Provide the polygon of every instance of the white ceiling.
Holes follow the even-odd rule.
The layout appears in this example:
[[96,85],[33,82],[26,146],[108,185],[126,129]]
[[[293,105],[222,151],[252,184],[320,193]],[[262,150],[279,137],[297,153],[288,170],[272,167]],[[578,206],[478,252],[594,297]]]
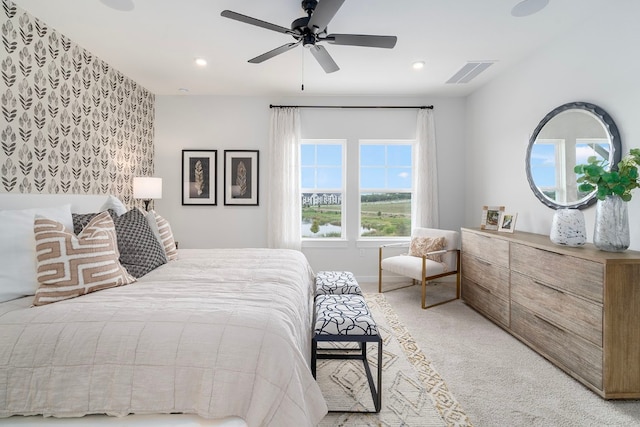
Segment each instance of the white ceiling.
[[[249,64],[247,60],[293,40],[290,36],[221,17],[220,12],[226,9],[286,27],[295,19],[305,15],[297,0],[99,0],[13,0],[16,4],[158,95],[183,94],[179,89],[188,89],[190,95],[346,95],[465,96],[514,64],[548,44],[581,21],[620,0],[550,0],[548,6],[538,13],[525,17],[513,17],[510,10],[521,0],[347,0],[328,26],[329,33],[396,35],[399,41],[393,50],[323,44],[341,69],[333,74],[325,74],[310,53],[300,46],[261,64]],[[497,61],[469,84],[445,84],[467,61]],[[133,11],[119,11],[104,5],[133,2]],[[208,66],[202,69],[193,64],[196,57],[208,59]],[[412,70],[411,63],[421,60],[427,64],[421,71]]]

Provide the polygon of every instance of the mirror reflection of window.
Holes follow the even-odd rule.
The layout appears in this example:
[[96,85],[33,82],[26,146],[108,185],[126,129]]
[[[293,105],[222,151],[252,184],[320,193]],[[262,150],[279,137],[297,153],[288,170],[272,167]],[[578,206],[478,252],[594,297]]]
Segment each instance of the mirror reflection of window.
[[536,185],[542,194],[551,200],[560,201],[565,199],[565,192],[563,186],[558,184],[565,181],[563,177],[566,173],[564,158],[564,140],[537,139],[535,144],[532,148],[530,162],[531,172]]
[[[588,164],[588,158],[594,156],[600,161],[604,160],[609,162],[610,156],[610,145],[607,139],[588,139],[585,138],[576,140],[576,148],[575,152],[576,156],[576,164]],[[587,197],[589,193],[580,192],[576,187],[576,194],[577,200]],[[579,175],[573,174],[575,179],[573,181],[575,183]]]

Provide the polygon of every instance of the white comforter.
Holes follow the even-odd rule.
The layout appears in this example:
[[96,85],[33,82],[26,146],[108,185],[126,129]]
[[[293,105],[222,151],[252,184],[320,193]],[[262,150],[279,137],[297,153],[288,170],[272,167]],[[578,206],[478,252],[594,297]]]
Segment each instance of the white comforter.
[[31,297],[0,304],[0,416],[42,414],[46,416],[73,417],[96,413],[120,416],[132,413],[194,413],[206,418],[241,417],[251,426],[301,426],[318,424],[328,409],[309,368],[313,274],[304,256],[297,251],[262,249],[225,249],[221,250],[180,250],[180,258],[151,272],[132,285],[110,289],[48,305],[30,308]]

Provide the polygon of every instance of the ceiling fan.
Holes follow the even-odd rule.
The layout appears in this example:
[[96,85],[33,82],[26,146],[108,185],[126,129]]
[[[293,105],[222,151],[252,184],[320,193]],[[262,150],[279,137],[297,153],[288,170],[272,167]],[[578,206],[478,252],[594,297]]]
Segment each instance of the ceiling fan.
[[396,36],[369,35],[355,34],[327,34],[327,25],[335,15],[345,0],[302,0],[301,5],[307,16],[299,18],[293,21],[290,29],[228,10],[221,11],[221,16],[270,30],[291,35],[296,41],[279,47],[249,60],[250,63],[260,63],[288,51],[301,44],[309,49],[326,73],[331,73],[340,69],[325,48],[317,43],[324,42],[340,45],[385,48],[393,48],[397,40]]

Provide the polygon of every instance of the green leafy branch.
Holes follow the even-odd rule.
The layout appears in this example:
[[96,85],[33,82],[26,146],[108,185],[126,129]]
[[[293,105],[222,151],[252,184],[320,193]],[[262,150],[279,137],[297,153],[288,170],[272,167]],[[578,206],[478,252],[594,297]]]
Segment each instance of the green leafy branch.
[[574,172],[579,175],[576,182],[580,184],[578,188],[581,192],[590,193],[596,189],[596,197],[600,200],[604,200],[607,195],[618,195],[625,201],[630,201],[632,196],[630,192],[636,188],[640,188],[640,182],[638,170],[640,166],[640,148],[630,149],[630,153],[622,158],[618,164],[616,169],[608,167],[608,162],[603,159],[598,160],[597,156],[590,156],[585,164],[575,165]]

